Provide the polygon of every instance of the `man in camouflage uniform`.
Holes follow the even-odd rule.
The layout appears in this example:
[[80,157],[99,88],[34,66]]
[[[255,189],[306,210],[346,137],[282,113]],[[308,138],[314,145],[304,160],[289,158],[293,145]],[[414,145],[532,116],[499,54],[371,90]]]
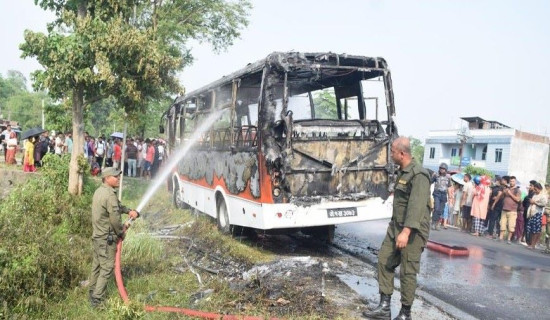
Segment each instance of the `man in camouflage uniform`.
[[92,204],[92,218],[93,232],[92,236],[93,248],[93,259],[89,287],[89,297],[92,307],[97,307],[105,300],[106,287],[113,272],[116,250],[116,246],[118,239],[124,239],[125,231],[129,225],[123,225],[121,221],[121,213],[127,213],[131,219],[135,219],[139,216],[138,212],[122,206],[118,200],[116,188],[119,187],[120,177],[121,171],[111,167],[104,169],[101,177],[103,184],[95,191]]
[[378,256],[378,275],[379,291],[381,296],[379,306],[363,312],[363,316],[369,319],[391,319],[390,302],[394,287],[394,277],[395,269],[400,265],[401,300],[402,306],[400,313],[394,320],[404,320],[411,319],[411,307],[414,300],[421,255],[428,239],[430,227],[430,178],[429,173],[412,159],[409,139],[405,137],[399,137],[392,143],[391,156],[394,162],[401,167],[398,175],[394,194],[393,215],[388,227],[386,236],[381,246]]

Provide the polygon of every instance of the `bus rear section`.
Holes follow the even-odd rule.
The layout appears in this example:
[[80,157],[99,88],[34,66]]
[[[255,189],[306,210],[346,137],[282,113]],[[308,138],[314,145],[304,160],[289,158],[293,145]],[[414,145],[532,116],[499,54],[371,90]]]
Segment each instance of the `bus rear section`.
[[174,128],[173,141],[185,142],[186,132],[190,133],[201,115],[216,110],[226,110],[213,126],[206,130],[190,154],[180,163],[174,176],[176,187],[175,199],[218,219],[221,230],[230,231],[234,226],[249,227],[262,230],[301,230],[305,231],[332,230],[335,224],[381,219],[391,216],[391,197],[395,168],[390,156],[391,143],[398,133],[393,118],[395,114],[390,73],[384,59],[326,53],[273,53],[263,60],[179,99],[172,116],[168,116],[168,126]]

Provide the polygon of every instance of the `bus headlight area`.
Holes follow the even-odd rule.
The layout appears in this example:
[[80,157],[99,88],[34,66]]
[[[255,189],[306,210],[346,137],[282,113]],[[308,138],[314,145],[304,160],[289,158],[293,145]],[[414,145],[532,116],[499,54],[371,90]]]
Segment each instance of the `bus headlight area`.
[[261,210],[262,214],[257,217],[262,220],[257,222],[262,225],[262,229],[297,228],[311,226],[315,226],[332,225],[364,221],[386,219],[392,216],[393,196],[385,201],[380,198],[372,198],[357,202],[341,202],[336,205],[334,203],[326,204],[319,204],[308,206],[298,206],[291,204],[263,204]]

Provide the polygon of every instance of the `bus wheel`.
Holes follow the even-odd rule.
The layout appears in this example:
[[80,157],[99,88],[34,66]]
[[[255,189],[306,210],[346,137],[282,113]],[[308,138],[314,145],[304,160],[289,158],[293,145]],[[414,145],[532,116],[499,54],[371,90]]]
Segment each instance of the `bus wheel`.
[[309,235],[317,239],[325,242],[328,244],[332,244],[334,239],[335,230],[335,226],[333,225],[327,225],[329,226],[324,226],[312,227],[304,228],[302,229],[302,233]]
[[180,191],[179,184],[178,182],[174,182],[173,185],[173,203],[176,208],[183,209],[188,209],[189,207],[183,200],[182,195]]
[[326,235],[326,241],[328,244],[332,244],[334,240],[335,230],[335,225],[331,225],[326,228],[328,229]]
[[230,234],[231,232],[231,227],[229,221],[228,213],[226,205],[224,200],[221,196],[218,201],[217,208],[217,223],[219,231],[223,233],[224,234]]

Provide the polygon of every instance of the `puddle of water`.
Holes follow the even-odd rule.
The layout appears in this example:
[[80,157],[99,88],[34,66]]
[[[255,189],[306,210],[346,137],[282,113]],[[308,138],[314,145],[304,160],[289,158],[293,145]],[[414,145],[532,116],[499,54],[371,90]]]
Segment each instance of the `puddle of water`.
[[492,249],[488,250],[479,246],[469,245],[470,257],[449,257],[443,254],[427,250],[423,255],[421,262],[421,272],[419,276],[419,281],[425,284],[429,283],[433,285],[440,283],[450,284],[487,285],[518,287],[524,287],[546,289],[550,288],[550,270],[529,264],[516,255]]
[[[349,287],[360,295],[364,300],[368,301],[369,307],[372,307],[378,305],[380,297],[377,280],[373,277],[360,277],[355,275],[347,274],[338,274],[337,277],[344,283]],[[394,317],[399,313],[400,307],[400,296],[399,292],[395,292],[392,296],[391,307],[391,312]]]

